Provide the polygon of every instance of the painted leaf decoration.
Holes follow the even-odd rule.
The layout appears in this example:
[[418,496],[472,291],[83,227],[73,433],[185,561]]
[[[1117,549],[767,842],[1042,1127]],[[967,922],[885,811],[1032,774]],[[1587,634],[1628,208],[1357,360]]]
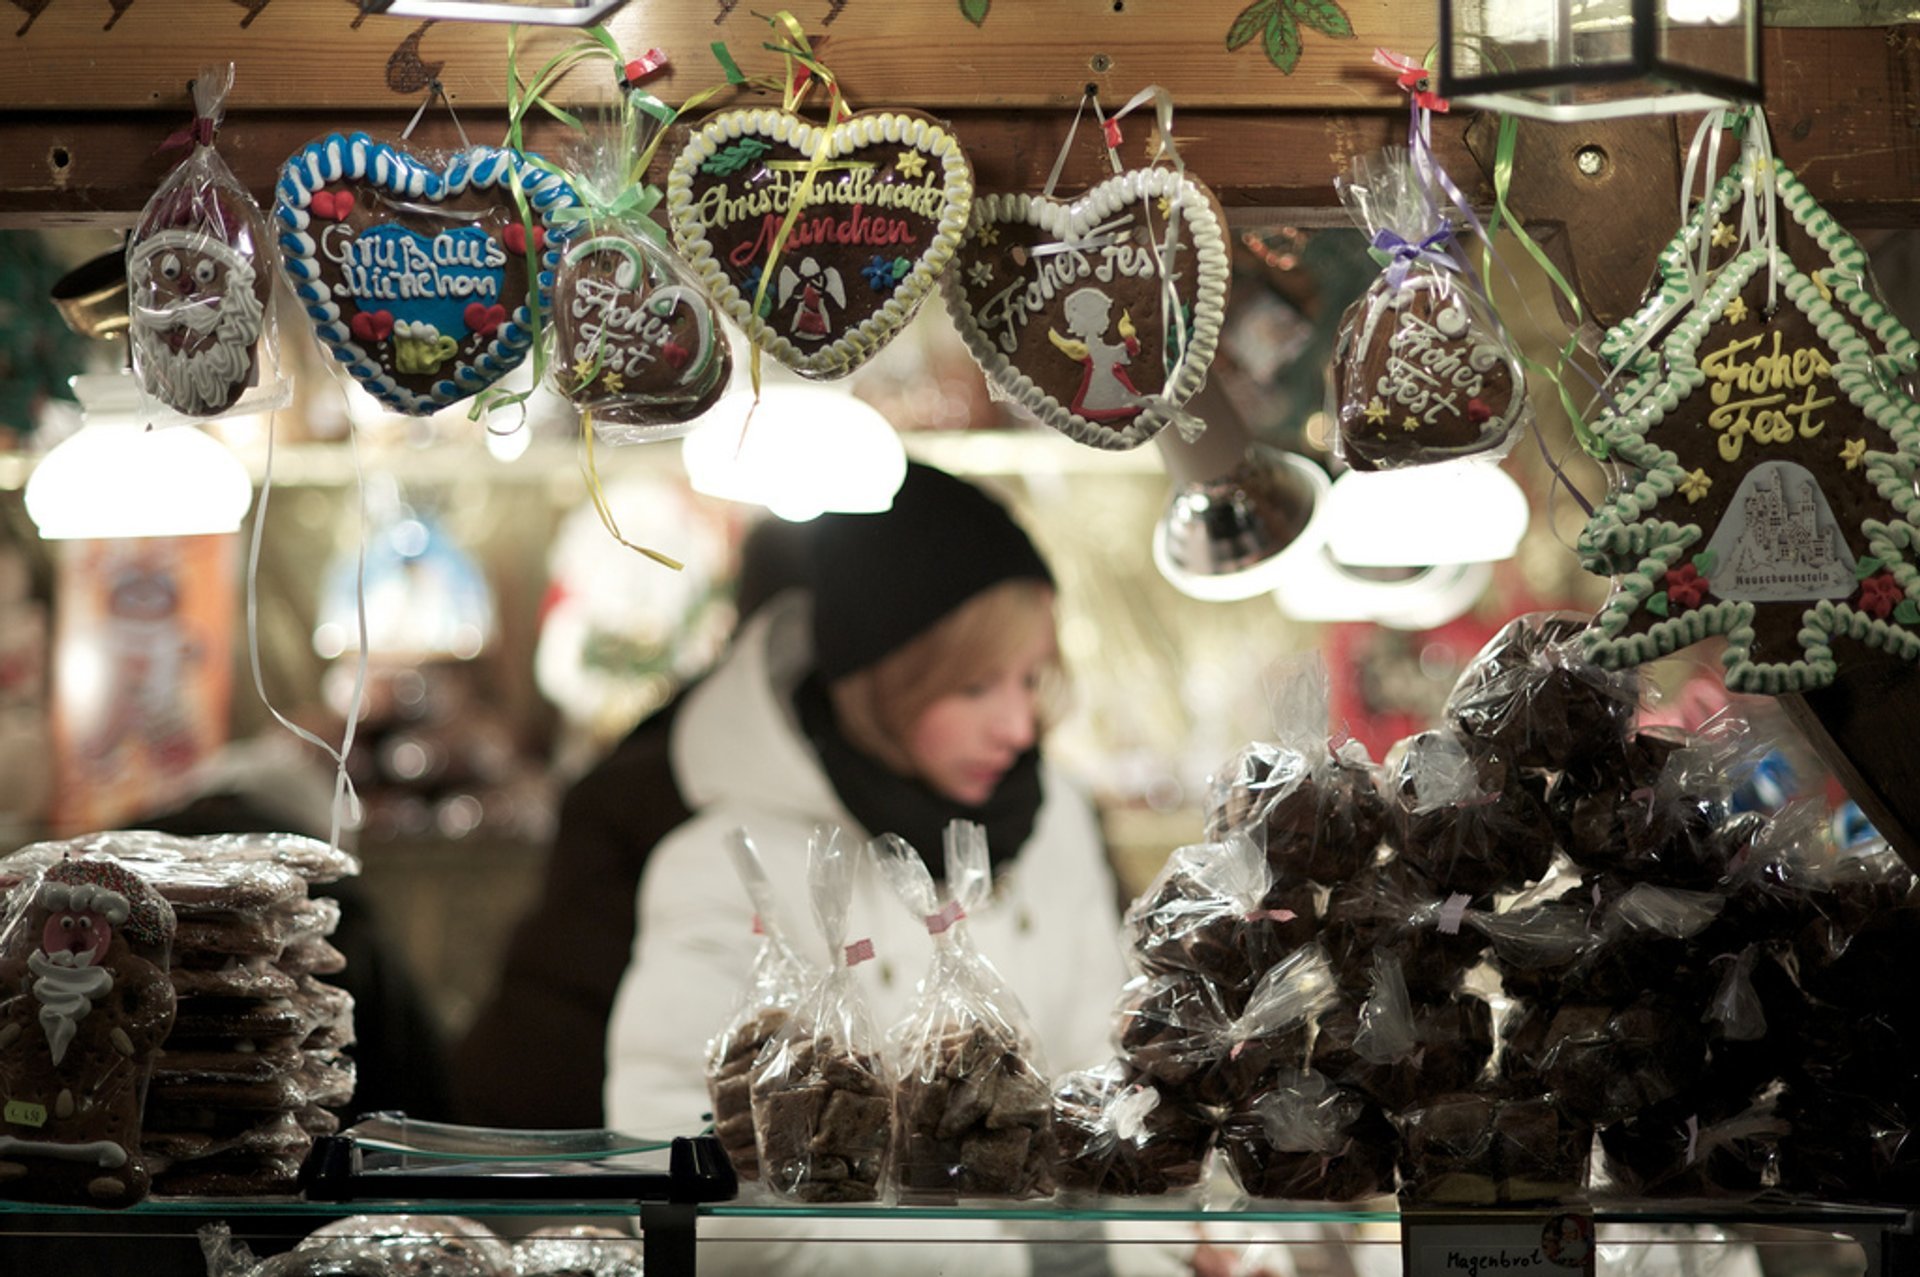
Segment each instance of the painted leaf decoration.
[[728,175],[739,171],[770,149],[770,144],[758,138],[746,137],[718,150],[702,164],[701,171],[721,176]]
[[1228,51],[1237,50],[1251,41],[1259,34],[1269,18],[1275,11],[1273,0],[1256,0],[1237,16],[1226,37],[1226,47]]
[[1265,30],[1265,51],[1269,61],[1283,73],[1291,74],[1298,60],[1301,50],[1300,36],[1297,24],[1291,13],[1276,10],[1269,18]]
[[1712,550],[1705,550],[1692,556],[1691,563],[1702,577],[1711,577],[1717,564],[1717,552]]
[[983,24],[988,14],[991,0],[960,0],[960,8],[963,15],[971,22],[977,26]]
[[1855,570],[1856,578],[1863,581],[1880,571],[1884,565],[1882,559],[1872,556],[1863,556],[1857,560]]
[[1912,625],[1920,623],[1920,605],[1911,599],[1903,599],[1899,605],[1894,609],[1893,616],[1894,620],[1904,625]]
[[1326,35],[1338,38],[1351,38],[1355,34],[1350,22],[1336,0],[1288,0],[1288,5],[1300,22]]
[[1649,597],[1646,602],[1647,610],[1657,616],[1665,617],[1669,615],[1670,607],[1668,592],[1662,591]]

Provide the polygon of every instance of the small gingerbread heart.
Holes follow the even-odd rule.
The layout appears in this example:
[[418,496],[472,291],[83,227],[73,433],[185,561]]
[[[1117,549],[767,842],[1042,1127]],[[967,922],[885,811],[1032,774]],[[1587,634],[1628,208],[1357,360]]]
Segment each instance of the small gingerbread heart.
[[[289,158],[278,184],[275,210],[285,271],[323,343],[347,371],[381,402],[402,413],[425,415],[486,389],[521,363],[536,336],[530,296],[537,294],[543,308],[578,199],[565,179],[517,152],[482,146],[461,152],[441,168],[359,133],[320,138]],[[524,231],[514,188],[546,230],[534,262],[509,248],[509,231]]]
[[[938,122],[910,112],[864,112],[834,125],[817,125],[776,109],[743,109],[721,112],[700,125],[672,165],[666,189],[674,241],[722,313],[742,326],[749,338],[794,370],[816,379],[844,376],[869,359],[904,327],[951,258],[967,220],[973,192],[972,169],[956,140]],[[776,259],[771,250],[803,190],[806,199]]]
[[1101,183],[1071,203],[1024,195],[989,195],[977,200],[963,245],[943,283],[949,314],[988,380],[1046,424],[1079,441],[1103,449],[1129,449],[1151,439],[1203,384],[1218,342],[1230,275],[1224,216],[1204,184],[1171,167],[1127,171]]

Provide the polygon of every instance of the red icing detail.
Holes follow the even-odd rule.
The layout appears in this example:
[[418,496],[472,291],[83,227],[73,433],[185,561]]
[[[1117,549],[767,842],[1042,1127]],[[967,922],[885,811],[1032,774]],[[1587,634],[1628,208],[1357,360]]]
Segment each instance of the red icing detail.
[[1477,424],[1486,422],[1493,416],[1492,410],[1481,398],[1475,397],[1468,400],[1466,406],[1466,414],[1469,421]]
[[386,339],[392,333],[394,321],[390,312],[384,309],[371,312],[357,312],[349,322],[351,334],[360,341],[370,343]]
[[1695,566],[1689,563],[1668,570],[1665,576],[1666,589],[1670,603],[1686,608],[1697,607],[1704,601],[1709,585],[1707,578],[1701,576]]
[[311,193],[309,204],[314,215],[327,220],[340,221],[349,216],[355,207],[356,197],[351,190],[331,191],[323,189]]
[[504,306],[497,304],[490,306],[475,302],[466,306],[463,317],[470,332],[484,339],[490,339],[498,328],[508,317]]
[[[511,222],[503,229],[502,238],[507,249],[515,255],[524,255],[527,251],[527,228],[522,222]],[[536,226],[532,233],[535,252],[544,248],[544,231]]]
[[661,347],[661,354],[664,361],[672,368],[677,370],[684,367],[690,358],[691,352],[685,347],[674,341],[669,341]]
[[1889,571],[1881,571],[1861,582],[1859,608],[1884,621],[1905,597],[1904,593]]

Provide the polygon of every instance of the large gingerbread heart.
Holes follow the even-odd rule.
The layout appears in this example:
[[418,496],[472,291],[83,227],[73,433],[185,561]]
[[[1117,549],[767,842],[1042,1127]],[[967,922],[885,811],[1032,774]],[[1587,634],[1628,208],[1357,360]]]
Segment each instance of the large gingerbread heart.
[[[288,159],[277,187],[275,212],[286,273],[324,345],[358,382],[383,403],[401,413],[425,415],[486,389],[521,363],[535,337],[529,294],[529,256],[538,257],[535,286],[543,310],[571,223],[554,215],[579,203],[566,180],[513,151],[479,145],[457,154],[442,170],[361,133],[316,140]],[[532,254],[513,194],[515,177],[535,220]]]
[[555,383],[561,392],[592,415],[596,429],[621,441],[666,436],[707,410],[726,388],[731,365],[728,343],[708,296],[679,269],[668,251],[634,227],[617,224],[593,225],[565,248],[554,286]]
[[1204,185],[1171,168],[1149,168],[1118,174],[1071,203],[1026,195],[984,196],[977,201],[960,255],[943,283],[949,314],[989,380],[1048,425],[1083,443],[1105,449],[1131,449],[1150,439],[1205,382],[1223,321],[1230,271],[1224,216]]
[[[807,377],[831,378],[845,375],[870,358],[906,324],[952,257],[967,222],[973,191],[972,169],[955,139],[934,120],[908,112],[864,112],[832,126],[812,124],[778,109],[741,109],[720,113],[700,125],[672,165],[666,189],[674,241],[721,310],[774,357]],[[812,166],[811,191],[773,265],[759,314],[753,305],[775,241]]]

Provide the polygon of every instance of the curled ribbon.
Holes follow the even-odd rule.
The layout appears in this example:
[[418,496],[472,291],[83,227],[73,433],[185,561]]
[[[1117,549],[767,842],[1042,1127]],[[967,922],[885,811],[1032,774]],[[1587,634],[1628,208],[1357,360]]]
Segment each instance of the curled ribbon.
[[1400,288],[1415,262],[1422,262],[1448,270],[1458,270],[1459,263],[1449,250],[1453,239],[1452,226],[1443,224],[1440,228],[1417,243],[1410,242],[1390,228],[1382,227],[1373,237],[1369,251],[1374,260],[1384,266],[1387,283],[1394,289]]

